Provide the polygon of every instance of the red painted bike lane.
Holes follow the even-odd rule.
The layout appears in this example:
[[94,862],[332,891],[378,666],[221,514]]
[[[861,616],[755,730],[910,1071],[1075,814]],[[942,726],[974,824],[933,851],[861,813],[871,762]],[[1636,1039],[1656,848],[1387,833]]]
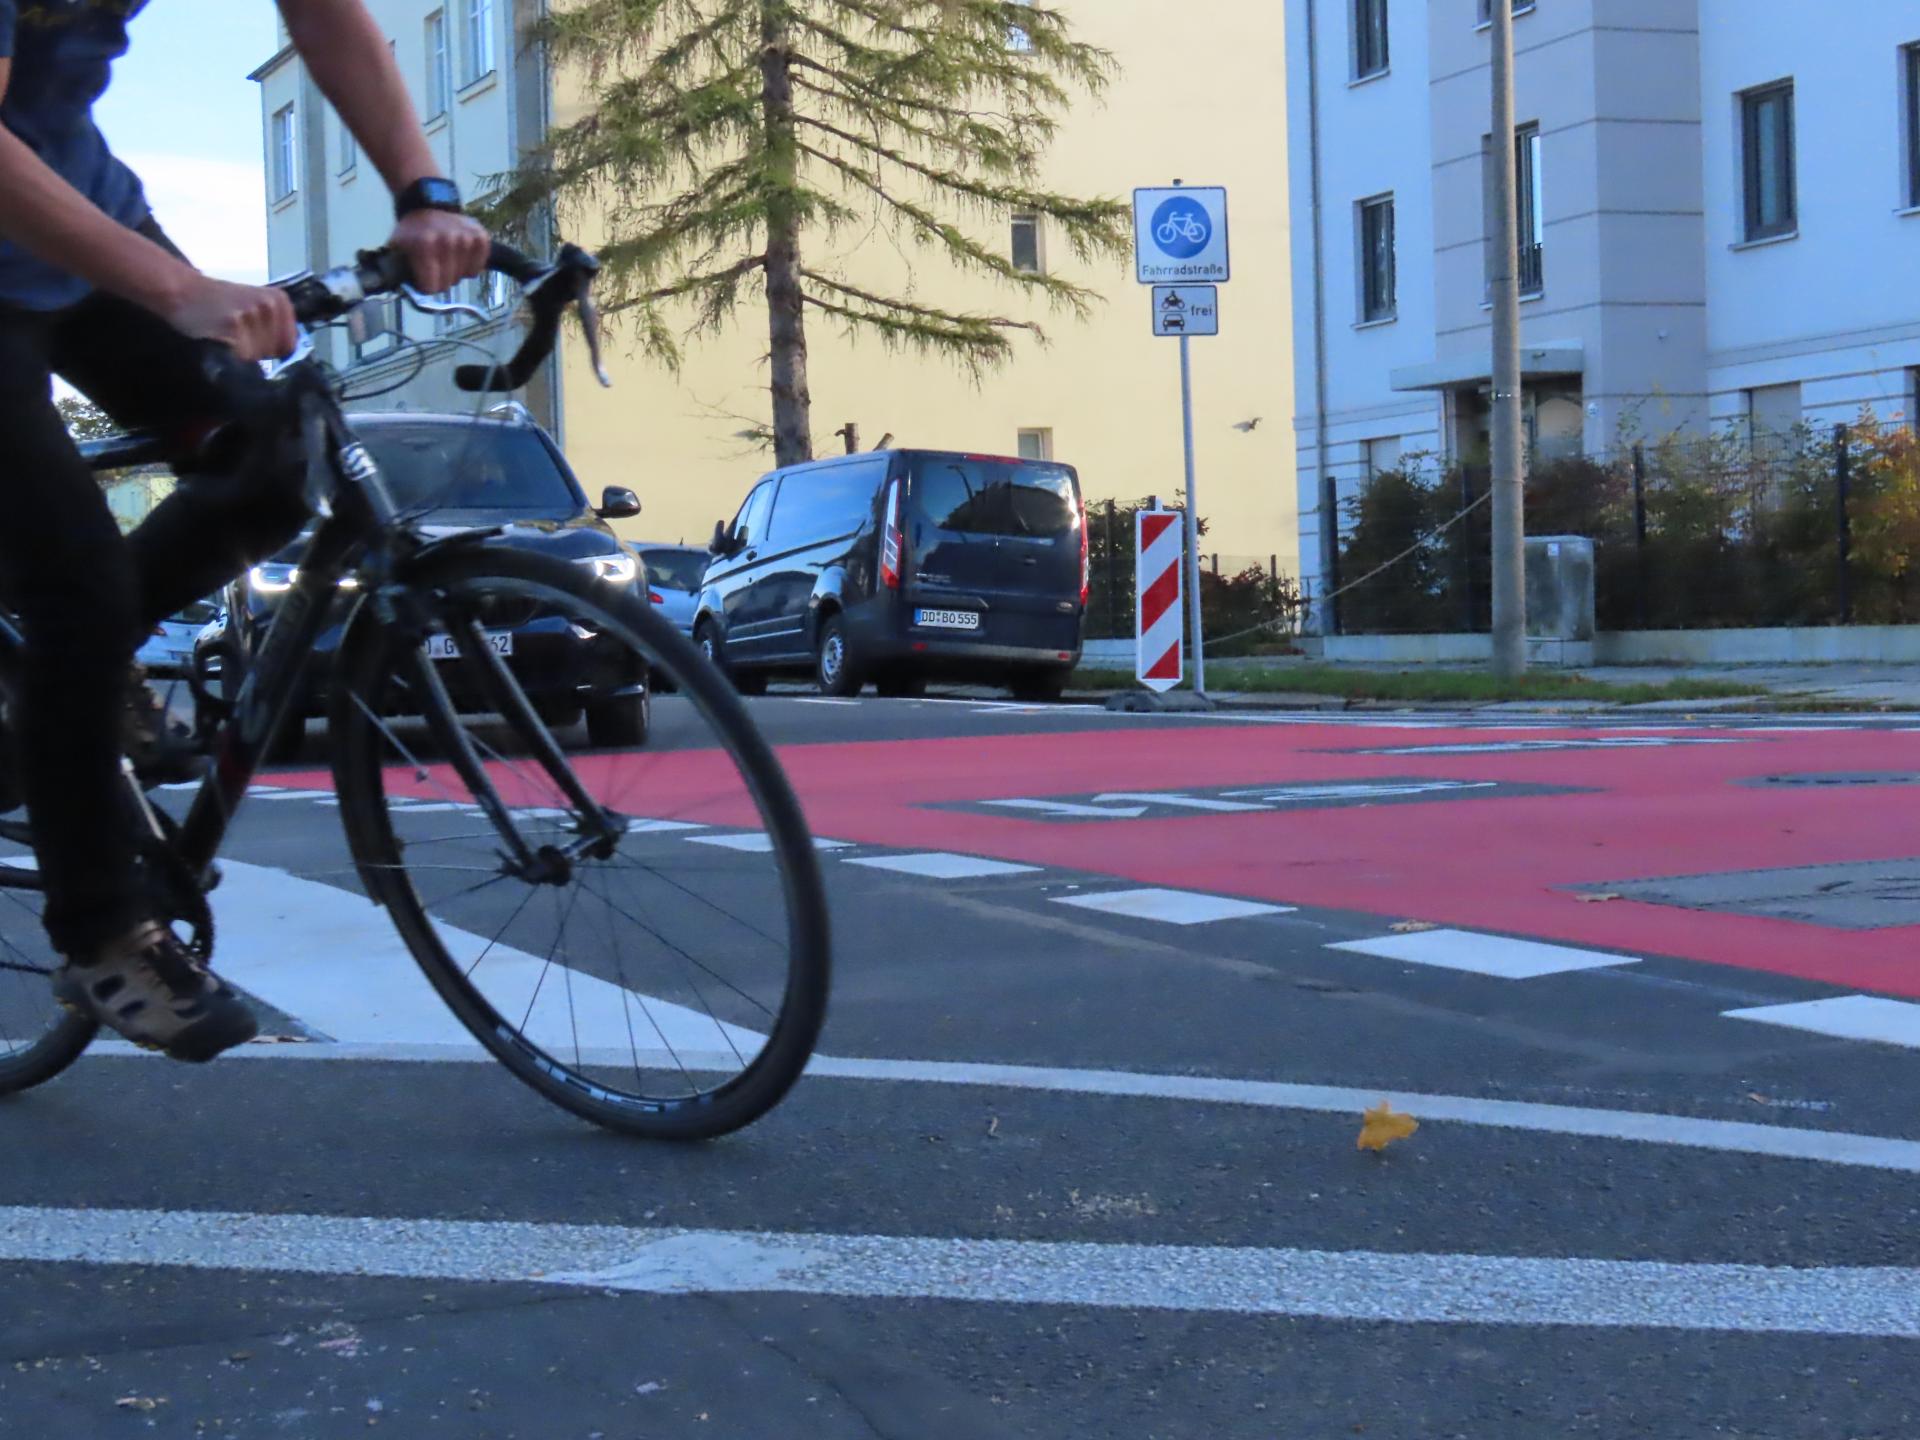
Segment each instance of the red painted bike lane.
[[[1103,873],[1141,883],[1339,909],[1748,968],[1920,998],[1920,925],[1859,930],[1617,899],[1583,901],[1574,887],[1920,855],[1919,789],[1897,786],[1774,786],[1739,783],[1787,773],[1920,770],[1920,734],[1872,732],[1773,734],[1688,730],[1671,738],[1727,741],[1638,748],[1462,754],[1364,752],[1382,749],[1621,736],[1621,731],[1513,732],[1223,724],[1213,727],[790,747],[782,753],[817,834],[869,843],[970,853]],[[1060,822],[945,808],[969,801],[1410,777],[1578,788],[1576,793],[1445,799],[1248,814]]]

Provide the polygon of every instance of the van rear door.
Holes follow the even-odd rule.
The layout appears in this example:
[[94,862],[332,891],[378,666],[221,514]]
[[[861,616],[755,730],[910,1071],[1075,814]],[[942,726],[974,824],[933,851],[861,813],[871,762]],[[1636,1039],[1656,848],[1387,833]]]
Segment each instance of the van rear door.
[[1077,478],[1070,466],[1004,458],[921,453],[911,458],[908,536],[910,627],[969,634],[984,644],[1065,651],[1077,648],[1082,584],[1082,519]]

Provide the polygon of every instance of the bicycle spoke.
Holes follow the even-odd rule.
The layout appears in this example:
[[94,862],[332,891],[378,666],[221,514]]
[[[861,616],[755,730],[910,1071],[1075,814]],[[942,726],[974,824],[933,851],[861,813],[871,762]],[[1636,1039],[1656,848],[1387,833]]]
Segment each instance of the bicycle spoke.
[[679,946],[675,945],[646,922],[603,895],[597,895],[609,908],[645,931],[663,946],[670,950],[686,962],[701,969],[719,984],[726,987],[771,1018],[776,1017],[777,1013],[692,956]]

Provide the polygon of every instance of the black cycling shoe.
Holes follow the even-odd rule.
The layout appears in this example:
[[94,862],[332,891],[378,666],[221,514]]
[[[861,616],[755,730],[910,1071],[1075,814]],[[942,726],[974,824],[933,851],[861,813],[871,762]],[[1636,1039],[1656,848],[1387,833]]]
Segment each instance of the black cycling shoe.
[[152,920],[80,960],[71,958],[53,973],[54,998],[64,1007],[106,1025],[140,1047],[163,1052],[173,1059],[201,1063],[258,1035],[258,1023],[247,1003],[217,976],[192,958],[171,928]]
[[132,763],[137,777],[147,786],[195,781],[206,773],[208,760],[189,728],[172,720],[163,701],[148,685],[146,667],[136,664],[131,668],[122,740],[124,752]]

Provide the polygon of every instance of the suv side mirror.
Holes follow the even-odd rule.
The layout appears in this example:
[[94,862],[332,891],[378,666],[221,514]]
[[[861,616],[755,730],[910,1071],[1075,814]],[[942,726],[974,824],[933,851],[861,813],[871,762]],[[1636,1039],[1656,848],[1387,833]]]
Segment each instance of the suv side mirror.
[[734,553],[736,548],[726,522],[717,520],[708,549],[710,554],[723,558],[729,557]]
[[630,518],[641,514],[641,501],[631,489],[617,486],[608,486],[603,491],[600,505],[595,513],[602,519]]

